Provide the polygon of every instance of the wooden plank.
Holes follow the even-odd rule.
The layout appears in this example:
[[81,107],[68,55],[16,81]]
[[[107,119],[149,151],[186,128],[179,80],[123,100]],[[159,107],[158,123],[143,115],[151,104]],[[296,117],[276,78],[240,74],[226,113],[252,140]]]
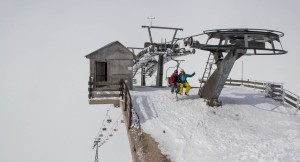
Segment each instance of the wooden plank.
[[260,82],[252,81],[247,82],[250,84],[259,85],[264,85],[264,83]]
[[297,108],[297,104],[288,99],[285,98],[285,102],[296,108]]
[[110,97],[120,97],[120,94],[93,94],[93,98],[97,98]]
[[279,94],[273,92],[271,93],[272,97],[276,97],[281,98],[282,96],[283,95]]
[[120,85],[120,83],[118,82],[90,82],[87,84],[92,85]]
[[297,102],[298,99],[294,97],[288,93],[286,93],[285,96],[290,99],[296,102]]
[[246,87],[255,88],[256,89],[265,90],[265,88],[263,87],[250,85],[243,85]]
[[89,102],[89,104],[113,104],[120,105],[120,100],[118,99],[90,99]]
[[271,82],[271,87],[274,88],[281,88],[282,86],[283,85],[273,84]]
[[249,84],[248,83],[250,84],[259,85],[263,85],[264,83],[258,81],[254,81],[242,80],[234,80],[230,79],[232,80],[229,79],[225,81],[228,82],[232,82],[245,83]]
[[238,80],[232,79],[230,80],[230,79],[226,81],[237,82],[243,83],[241,82],[245,83],[249,83],[248,82],[247,80]]
[[94,92],[97,91],[120,91],[123,89],[119,88],[92,88],[90,89],[89,87],[89,90]]
[[271,91],[276,92],[282,94],[283,93],[281,89],[274,89]]
[[263,89],[265,88],[261,86],[251,85],[243,85],[246,87],[259,89]]
[[230,83],[232,84],[228,83],[225,83],[225,85],[237,86],[241,86],[243,84],[237,83]]

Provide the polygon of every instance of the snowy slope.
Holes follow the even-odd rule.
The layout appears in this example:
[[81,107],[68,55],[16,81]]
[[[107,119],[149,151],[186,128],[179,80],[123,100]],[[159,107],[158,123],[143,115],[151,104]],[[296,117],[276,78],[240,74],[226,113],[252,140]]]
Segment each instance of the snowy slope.
[[172,161],[178,162],[217,161],[300,161],[300,115],[295,113],[295,108],[290,107],[264,97],[262,93],[256,90],[242,87],[228,87],[224,88],[220,98],[223,102],[223,107],[213,108],[206,106],[204,100],[198,98],[197,93],[198,89],[192,89],[189,96],[180,96],[180,100],[176,102],[174,95],[171,94],[168,88],[162,89],[146,87],[142,88],[137,87],[132,92],[134,107],[139,115],[143,131],[150,134],[159,144],[160,149],[169,156]]

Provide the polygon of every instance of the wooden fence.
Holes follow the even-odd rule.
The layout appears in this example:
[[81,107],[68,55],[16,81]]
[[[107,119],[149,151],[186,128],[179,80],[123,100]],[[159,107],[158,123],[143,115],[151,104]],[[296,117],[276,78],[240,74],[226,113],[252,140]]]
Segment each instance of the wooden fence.
[[[88,83],[89,86],[88,90],[89,92],[88,97],[89,99],[100,98],[105,98],[109,97],[118,98],[123,101],[124,101],[124,109],[123,111],[127,112],[128,120],[127,118],[128,124],[128,128],[126,129],[130,129],[132,125],[132,121],[134,120],[138,126],[139,127],[140,127],[139,118],[138,114],[134,111],[132,104],[132,99],[127,85],[124,80],[121,79],[119,82],[94,82],[91,77]],[[132,119],[133,114],[135,115],[134,118],[136,119]]]
[[238,80],[229,78],[225,83],[225,85],[239,86],[243,85],[243,86],[252,88],[259,89],[264,91],[266,96],[282,102],[285,102],[290,105],[300,110],[300,100],[299,96],[295,94],[290,91],[283,88],[283,84],[278,83],[266,82],[257,81],[249,80]]

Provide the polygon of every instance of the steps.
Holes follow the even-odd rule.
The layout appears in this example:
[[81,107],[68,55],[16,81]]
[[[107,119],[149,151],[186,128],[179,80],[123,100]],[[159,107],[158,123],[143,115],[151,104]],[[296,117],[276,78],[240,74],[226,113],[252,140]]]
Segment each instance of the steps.
[[215,60],[212,52],[210,52],[210,53],[207,60],[205,69],[202,77],[199,81],[200,82],[200,86],[198,94],[200,95],[201,93],[201,89],[205,84],[211,75],[213,70],[214,71],[215,70],[214,63],[215,65]]

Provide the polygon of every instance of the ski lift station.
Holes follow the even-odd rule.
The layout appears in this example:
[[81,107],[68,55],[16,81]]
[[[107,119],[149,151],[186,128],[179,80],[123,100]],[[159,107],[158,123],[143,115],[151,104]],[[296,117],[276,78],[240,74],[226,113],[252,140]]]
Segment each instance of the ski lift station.
[[[145,86],[145,76],[153,76],[156,71],[156,88],[167,88],[162,86],[164,64],[169,61],[176,61],[178,70],[181,60],[175,58],[195,54],[195,50],[207,51],[207,60],[204,72],[200,74],[198,90],[199,101],[205,101],[208,106],[216,107],[222,106],[222,102],[219,97],[224,86],[228,84],[237,86],[241,85],[262,90],[275,100],[287,103],[300,110],[300,100],[298,96],[284,89],[283,86],[274,83],[270,84],[263,82],[240,80],[235,80],[227,79],[236,61],[246,55],[264,55],[271,56],[284,54],[288,53],[283,48],[281,44],[280,38],[284,36],[282,32],[264,29],[250,29],[244,28],[207,30],[200,34],[195,35],[182,38],[176,38],[177,31],[182,31],[182,28],[147,26],[141,26],[149,30],[148,31],[150,42],[145,42],[143,48],[126,47],[117,41],[111,43],[85,56],[90,60],[90,67],[88,95],[90,104],[113,104],[117,107],[121,108],[123,115],[123,120],[126,126],[133,162],[139,161],[137,150],[142,149],[150,157],[157,156],[142,145],[148,142],[136,137],[146,136],[141,129],[141,124],[139,120],[139,113],[135,110],[140,108],[133,105],[133,101],[131,95],[135,74],[141,74],[141,86]],[[174,34],[171,40],[159,43],[153,42],[151,29],[169,30],[173,30]],[[207,37],[207,42],[200,42],[199,36],[203,36]],[[95,140],[95,145],[98,149],[98,143],[105,143],[105,141],[99,141]],[[135,54],[133,49],[140,49],[139,53]],[[105,126],[101,131],[108,131]],[[109,117],[108,123],[113,122]],[[194,68],[200,68],[198,64]],[[116,128],[111,130],[117,131]],[[151,138],[146,140],[152,140]]]
[[[243,28],[207,30],[200,34],[182,38],[176,38],[177,31],[182,31],[182,28],[150,26],[142,26],[142,28],[147,28],[149,34],[150,42],[146,42],[144,48],[137,48],[142,50],[135,56],[133,48],[127,48],[118,41],[113,42],[86,56],[90,61],[90,77],[89,98],[102,97],[120,97],[121,95],[111,93],[99,94],[99,92],[104,93],[104,91],[118,91],[118,89],[106,89],[111,87],[120,88],[120,84],[118,83],[122,79],[130,90],[133,88],[133,79],[139,69],[141,72],[141,85],[145,87],[145,75],[151,76],[154,72],[157,72],[156,79],[156,86],[161,88],[163,77],[163,65],[167,62],[172,60],[176,62],[175,58],[192,54],[195,54],[195,50],[203,50],[209,52],[207,64],[202,77],[200,80],[199,97],[207,100],[209,106],[220,106],[222,103],[218,99],[234,64],[236,60],[245,55],[278,55],[288,53],[282,47],[280,39],[284,34],[278,31],[262,29],[253,29]],[[163,42],[159,43],[153,42],[151,29],[170,30],[175,30],[174,34],[170,42]],[[207,41],[202,43],[195,38],[199,36],[208,36]],[[211,40],[215,40],[215,43],[211,43]],[[132,52],[128,49],[132,49]]]

